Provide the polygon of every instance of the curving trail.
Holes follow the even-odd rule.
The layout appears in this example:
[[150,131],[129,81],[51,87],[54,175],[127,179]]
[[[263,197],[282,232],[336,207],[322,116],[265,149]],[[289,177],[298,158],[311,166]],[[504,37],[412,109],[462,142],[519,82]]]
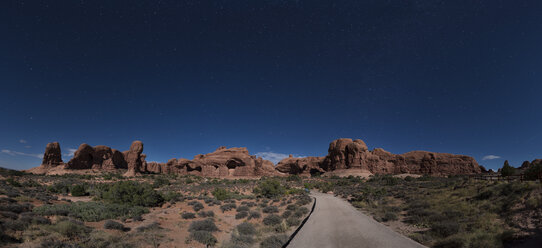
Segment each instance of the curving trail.
[[395,247],[408,248],[413,247],[420,248],[424,246],[392,230],[357,210],[347,202],[332,195],[312,192],[312,194],[316,199],[316,206],[314,211],[307,221],[288,246],[290,248],[303,248],[322,247],[329,248],[336,247],[345,248],[349,247],[362,248],[391,248]]

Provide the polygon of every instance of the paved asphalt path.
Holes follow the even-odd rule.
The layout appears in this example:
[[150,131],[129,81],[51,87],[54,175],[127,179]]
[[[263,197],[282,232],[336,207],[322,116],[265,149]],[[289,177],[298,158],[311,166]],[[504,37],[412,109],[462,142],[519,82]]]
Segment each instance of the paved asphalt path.
[[307,221],[288,246],[288,248],[331,248],[335,247],[340,248],[393,248],[395,247],[408,248],[414,247],[419,248],[424,246],[402,235],[375,221],[373,218],[366,215],[357,210],[346,201],[328,194],[316,193],[311,193],[316,199],[316,205],[314,211]]

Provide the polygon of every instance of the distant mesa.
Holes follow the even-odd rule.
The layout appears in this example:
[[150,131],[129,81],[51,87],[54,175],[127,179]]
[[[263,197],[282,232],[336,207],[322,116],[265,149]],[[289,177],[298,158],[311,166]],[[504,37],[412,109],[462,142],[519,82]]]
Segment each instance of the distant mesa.
[[281,176],[293,174],[307,176],[318,174],[335,175],[368,174],[426,174],[440,176],[463,174],[476,174],[486,170],[479,166],[475,159],[469,156],[421,151],[414,151],[402,154],[393,154],[380,148],[369,150],[365,142],[359,139],[354,140],[346,138],[341,138],[331,142],[328,149],[328,154],[323,157],[310,157],[296,158],[291,155],[279,162],[276,166],[270,161],[249,154],[247,148],[227,148],[223,146],[210,153],[197,155],[191,160],[182,158],[173,158],[165,163],[151,162],[146,161],[146,155],[142,153],[144,147],[142,141],[134,141],[129,150],[122,152],[106,146],[91,146],[87,144],[81,144],[70,161],[66,163],[62,162],[60,146],[58,142],[47,144],[41,166],[29,170],[29,172],[54,174],[59,173],[64,173],[75,170],[88,170],[107,171],[124,170],[126,176],[135,176],[144,173],[167,173],[187,175],[197,175],[205,177],[233,178],[242,177]]

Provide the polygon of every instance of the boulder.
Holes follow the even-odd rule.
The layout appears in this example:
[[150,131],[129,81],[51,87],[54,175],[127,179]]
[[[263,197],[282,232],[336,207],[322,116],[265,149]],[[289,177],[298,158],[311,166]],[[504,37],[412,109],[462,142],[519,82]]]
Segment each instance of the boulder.
[[58,142],[47,143],[46,148],[43,156],[42,165],[44,167],[55,167],[59,165],[63,164],[60,146]]

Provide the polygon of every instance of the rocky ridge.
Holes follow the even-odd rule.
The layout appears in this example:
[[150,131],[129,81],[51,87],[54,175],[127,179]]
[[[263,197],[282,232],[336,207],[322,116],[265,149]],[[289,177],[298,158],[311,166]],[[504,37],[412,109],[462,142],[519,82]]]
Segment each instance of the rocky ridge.
[[126,170],[125,176],[134,176],[144,173],[170,173],[188,175],[197,175],[207,177],[233,178],[238,177],[254,177],[284,175],[310,175],[317,174],[360,171],[369,174],[426,174],[442,176],[447,175],[482,173],[482,169],[474,158],[468,156],[422,151],[414,151],[401,154],[393,154],[380,148],[369,150],[364,141],[341,138],[331,142],[328,149],[328,154],[323,157],[310,157],[296,158],[291,155],[279,162],[276,166],[270,161],[251,155],[246,148],[232,148],[220,147],[212,153],[196,155],[192,160],[180,158],[174,158],[165,163],[151,162],[146,162],[146,156],[143,152],[143,142],[134,140],[129,150],[122,152],[106,146],[91,146],[87,144],[81,144],[70,161],[66,163],[62,162],[60,146],[57,142],[47,144],[44,155],[42,165],[29,171],[39,173],[46,173],[53,168],[61,168],[67,170],[97,170],[112,171],[120,169]]

